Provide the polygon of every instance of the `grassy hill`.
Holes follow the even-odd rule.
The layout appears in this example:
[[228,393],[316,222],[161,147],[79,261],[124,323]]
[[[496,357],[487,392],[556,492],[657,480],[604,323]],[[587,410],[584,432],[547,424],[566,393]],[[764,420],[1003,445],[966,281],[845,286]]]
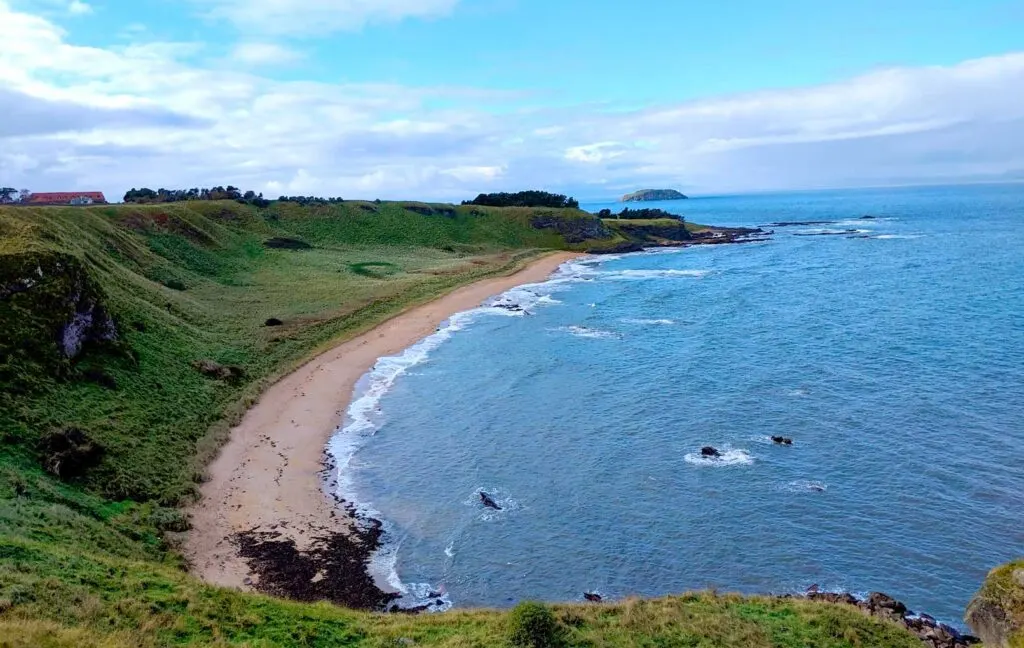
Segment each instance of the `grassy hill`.
[[[503,644],[509,620],[504,612],[479,611],[417,617],[356,612],[322,604],[300,604],[213,588],[190,577],[172,544],[188,523],[176,507],[193,496],[202,469],[245,408],[264,386],[320,349],[466,282],[511,271],[546,250],[615,248],[628,237],[579,210],[506,209],[406,203],[280,204],[261,210],[231,202],[192,202],[162,205],[73,208],[0,208],[0,646],[264,646],[413,645],[486,646]],[[562,606],[555,612],[571,645],[917,646],[904,631],[840,607],[801,601],[695,595],[596,607]]]

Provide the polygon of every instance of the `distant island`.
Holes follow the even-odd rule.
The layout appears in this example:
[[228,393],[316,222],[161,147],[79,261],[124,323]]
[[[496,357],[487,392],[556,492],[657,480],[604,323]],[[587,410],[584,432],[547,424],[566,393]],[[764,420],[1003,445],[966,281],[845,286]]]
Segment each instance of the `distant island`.
[[621,202],[658,201],[687,199],[687,196],[675,190],[669,189],[644,189],[626,195],[621,198]]

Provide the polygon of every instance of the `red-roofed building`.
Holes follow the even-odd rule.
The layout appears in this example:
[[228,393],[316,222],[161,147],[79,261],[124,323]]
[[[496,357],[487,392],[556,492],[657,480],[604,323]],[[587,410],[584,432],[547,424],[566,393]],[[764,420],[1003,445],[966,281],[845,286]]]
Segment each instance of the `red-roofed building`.
[[57,192],[53,193],[31,193],[26,204],[33,205],[79,205],[104,204],[107,202],[102,192]]

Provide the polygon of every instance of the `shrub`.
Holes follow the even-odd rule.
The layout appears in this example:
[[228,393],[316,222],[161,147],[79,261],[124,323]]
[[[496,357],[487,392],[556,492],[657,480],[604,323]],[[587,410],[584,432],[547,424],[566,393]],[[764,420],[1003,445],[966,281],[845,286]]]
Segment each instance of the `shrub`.
[[522,648],[557,648],[565,645],[564,629],[559,623],[549,606],[538,602],[527,601],[519,604],[509,613],[509,620],[508,638],[512,645]]
[[44,468],[49,472],[63,479],[67,479],[79,476],[89,468],[98,463],[103,454],[103,448],[93,441],[85,431],[75,427],[64,427],[50,432],[43,436],[39,444]]

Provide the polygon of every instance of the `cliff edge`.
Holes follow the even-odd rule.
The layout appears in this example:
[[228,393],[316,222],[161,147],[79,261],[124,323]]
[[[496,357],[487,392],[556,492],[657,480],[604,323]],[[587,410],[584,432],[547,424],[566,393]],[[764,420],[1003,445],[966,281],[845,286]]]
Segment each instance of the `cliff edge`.
[[968,607],[964,620],[983,641],[985,646],[991,648],[1024,648],[1024,558],[993,569]]

